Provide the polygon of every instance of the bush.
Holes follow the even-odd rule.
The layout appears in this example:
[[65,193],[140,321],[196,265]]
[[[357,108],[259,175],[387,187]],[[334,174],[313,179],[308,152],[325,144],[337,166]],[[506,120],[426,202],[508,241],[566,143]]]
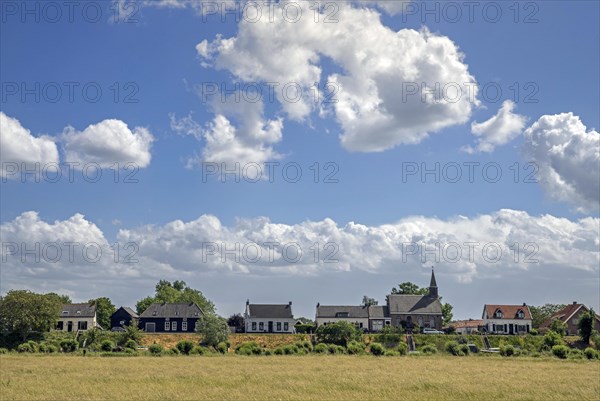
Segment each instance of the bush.
[[402,342],[402,331],[401,327],[385,326],[379,334],[375,336],[375,341],[385,344],[394,344]]
[[445,344],[445,348],[447,352],[455,356],[465,356],[469,354],[470,350],[469,351],[469,346],[466,344],[460,344],[456,341],[450,341]]
[[315,329],[315,326],[311,324],[297,324],[299,325],[295,325],[296,333],[301,334],[307,334],[314,333]]
[[313,346],[310,341],[304,341],[297,343],[297,346],[302,348],[307,352],[312,352],[313,350]]
[[599,335],[596,331],[592,336],[591,338],[594,343],[596,351],[600,351],[600,333]]
[[533,336],[537,336],[539,333],[537,329],[533,328],[532,328],[529,333],[529,334]]
[[189,351],[189,355],[204,355],[206,352],[206,348],[199,346],[194,346],[190,352]]
[[135,350],[137,350],[138,345],[135,340],[130,339],[125,342],[125,348]]
[[273,351],[269,349],[266,349],[264,352],[265,357],[266,356],[270,356],[273,355]]
[[499,350],[501,355],[506,357],[511,356],[513,356],[515,353],[515,348],[511,345],[502,345]]
[[148,351],[152,354],[155,355],[159,355],[163,353],[164,349],[164,347],[160,344],[153,344],[148,347]]
[[[277,355],[284,355],[284,352],[283,347],[278,347],[274,350],[274,354]],[[323,345],[325,345],[324,343]],[[325,347],[326,349],[326,346]]]
[[364,343],[360,343],[356,341],[352,341],[347,345],[347,350],[348,354],[352,355],[356,355],[364,353],[365,346]]
[[8,353],[8,349],[6,348],[0,348],[0,354],[6,354]]
[[298,345],[287,345],[283,346],[284,355],[289,355],[298,354],[299,352],[299,348],[296,346]]
[[262,351],[261,347],[255,342],[246,342],[237,346],[235,350],[235,353],[241,355],[259,355],[263,352]]
[[557,333],[553,331],[549,331],[544,337],[544,344],[548,349],[552,349],[554,346],[559,345],[563,345],[564,343],[562,337]]
[[353,324],[343,321],[320,326],[316,331],[316,341],[331,344],[335,344],[343,346],[347,346],[348,343],[354,340],[359,342],[362,338],[362,334]]
[[402,342],[398,344],[398,345],[395,349],[399,354],[400,355],[406,355],[408,352],[408,346],[406,343]]
[[109,340],[103,340],[101,344],[101,350],[107,352],[109,352],[113,350],[114,346],[113,342]]
[[438,352],[438,350],[436,346],[431,344],[427,344],[422,347],[421,347],[420,351],[425,354],[434,354]]
[[466,356],[467,355],[469,355],[470,351],[468,344],[459,344],[459,348],[462,354]]
[[381,344],[377,343],[372,343],[370,349],[371,354],[375,355],[376,356],[380,356],[384,354],[385,352],[384,348]]
[[327,344],[321,343],[320,343],[316,345],[313,350],[316,353],[326,353],[328,352],[328,348]]
[[60,345],[61,351],[67,353],[76,351],[78,347],[78,343],[73,339],[65,339],[60,342]]
[[557,357],[563,359],[567,357],[569,350],[567,346],[563,345],[556,345],[552,347],[552,354]]
[[334,344],[329,344],[328,346],[328,350],[329,354],[344,354],[346,350],[343,346],[338,345]]
[[578,349],[570,349],[568,354],[568,358],[571,359],[583,359],[584,357],[584,352]]
[[187,340],[181,340],[183,341],[179,341],[176,345],[176,348],[181,354],[188,355],[194,347],[194,345],[191,341]]
[[175,347],[176,348],[172,348],[168,350],[168,353],[171,355],[180,355],[180,351]]
[[599,356],[597,351],[590,347],[589,347],[584,350],[584,354],[586,358],[591,360],[594,359],[598,359]]
[[17,351],[20,353],[34,353],[38,351],[38,344],[33,341],[28,341],[28,342],[21,344],[17,347]]
[[228,351],[229,346],[228,345],[226,342],[221,342],[217,344],[216,350],[222,354],[226,354]]

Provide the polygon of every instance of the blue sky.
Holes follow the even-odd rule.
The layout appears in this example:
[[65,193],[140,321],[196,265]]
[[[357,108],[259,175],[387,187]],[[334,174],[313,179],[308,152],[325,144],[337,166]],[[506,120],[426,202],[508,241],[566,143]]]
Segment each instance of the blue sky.
[[[292,118],[282,102],[265,100],[260,122],[282,120],[281,139],[265,144],[280,156],[268,160],[301,165],[304,176],[296,183],[286,182],[278,168],[272,182],[223,183],[213,177],[203,181],[201,165],[187,166],[188,159],[221,161],[207,152],[206,134],[219,106],[232,124],[242,124],[227,115],[227,105],[203,102],[197,91],[202,83],[213,82],[233,88],[236,82],[247,83],[245,54],[256,54],[263,42],[242,43],[235,58],[213,49],[211,54],[198,52],[196,45],[241,35],[243,26],[228,15],[225,23],[216,14],[203,17],[194,4],[174,2],[147,4],[140,1],[135,23],[114,23],[109,2],[97,2],[104,14],[97,23],[86,22],[76,10],[74,23],[63,16],[58,23],[39,22],[3,11],[1,38],[2,112],[36,137],[47,135],[57,146],[61,163],[68,159],[65,147],[77,145],[64,138],[63,130],[70,125],[79,136],[90,125],[111,119],[123,121],[129,128],[144,127],[152,136],[151,161],[134,174],[139,183],[113,182],[112,169],[104,168],[100,182],[87,183],[77,171],[73,182],[21,182],[20,176],[3,180],[0,198],[4,242],[22,238],[16,219],[27,211],[40,214],[32,229],[48,223],[41,238],[67,240],[54,223],[64,221],[79,213],[100,230],[106,243],[123,242],[127,231],[141,244],[139,270],[126,279],[119,277],[119,267],[92,266],[105,279],[96,281],[89,296],[80,288],[86,274],[69,276],[70,269],[86,271],[86,266],[68,265],[54,270],[13,261],[3,265],[2,291],[21,286],[41,290],[63,290],[79,300],[108,293],[117,303],[131,305],[152,290],[152,284],[161,274],[170,279],[182,278],[210,295],[224,315],[240,310],[246,298],[267,302],[294,300],[299,315],[312,315],[315,302],[358,303],[365,293],[382,300],[393,283],[410,280],[427,285],[427,263],[406,263],[380,255],[377,245],[360,251],[366,260],[352,258],[353,251],[340,246],[343,261],[338,271],[311,266],[286,266],[283,273],[268,268],[205,266],[190,252],[161,255],[161,240],[144,237],[142,226],[153,225],[156,234],[176,220],[192,222],[204,215],[216,216],[229,234],[242,232],[238,221],[266,217],[275,225],[294,226],[331,219],[340,230],[352,222],[370,228],[396,224],[417,215],[428,233],[414,232],[412,238],[467,238],[485,242],[496,232],[513,229],[523,241],[539,243],[542,259],[535,268],[518,263],[505,266],[439,264],[440,295],[454,303],[456,317],[477,317],[484,303],[568,303],[576,298],[598,309],[598,194],[579,196],[588,183],[598,181],[599,74],[599,3],[589,1],[520,3],[518,22],[508,4],[497,2],[503,14],[498,23],[490,23],[477,8],[472,23],[465,16],[453,23],[441,13],[439,22],[431,15],[412,14],[413,8],[391,15],[371,2],[359,5],[380,11],[382,29],[428,31],[453,43],[465,56],[460,62],[481,88],[492,85],[503,90],[495,102],[478,93],[480,103],[445,127],[413,144],[386,145],[386,150],[374,152],[359,146],[380,140],[387,134],[365,123],[357,134],[363,140],[349,150],[339,138],[352,130],[339,121],[342,111],[331,109],[322,117],[315,108],[301,118]],[[467,173],[464,163],[498,163],[503,177],[496,183],[487,182],[477,168],[472,184],[465,178],[456,183],[413,176],[402,179],[408,165],[432,167],[456,162]],[[530,146],[528,139],[549,134],[541,128],[522,133],[540,119],[571,112],[587,129],[573,131],[574,121],[566,117],[555,123],[565,143],[578,135],[591,142],[557,158],[546,158],[544,148]],[[511,136],[489,152],[464,152],[465,146],[477,146],[471,123],[481,123],[495,116],[505,100],[514,100],[513,114],[525,121],[510,134],[483,128],[483,136]],[[355,67],[344,55],[337,55],[334,43],[320,45],[303,38],[304,30],[295,36],[283,27],[277,45],[304,46],[318,53],[322,89],[332,74],[344,75]],[[31,88],[57,82],[64,90],[66,81],[79,83],[70,102],[65,89],[55,104],[42,92],[40,101],[9,92],[14,83]],[[407,129],[393,136],[411,138],[409,118],[395,102],[393,93],[378,106],[387,112],[398,109],[397,124]],[[274,53],[272,59],[258,57],[263,64],[250,74],[262,77],[284,62]],[[172,123],[189,115],[196,122],[196,135],[181,134]],[[281,27],[274,23],[259,32],[262,21],[244,28],[266,41]],[[98,102],[86,101],[80,88],[92,82],[103,90]],[[498,229],[498,213],[503,209],[525,212],[526,217],[512,217]],[[548,184],[523,182],[530,161],[541,169],[534,177]],[[472,222],[472,232],[453,232],[457,215]],[[378,50],[401,64],[405,62],[392,43]],[[336,166],[335,183],[322,183],[327,162]],[[552,216],[555,237],[549,236],[539,227],[548,228],[544,215]],[[349,32],[340,13],[340,47]],[[124,163],[112,151],[99,151],[108,161]],[[334,242],[338,237],[320,226],[317,234]],[[494,216],[491,228],[476,223],[481,216]],[[311,166],[319,162],[320,182],[314,183]],[[432,70],[447,67],[431,53]],[[589,242],[583,251],[578,248],[581,229]],[[287,70],[302,73],[301,66],[290,60]],[[532,280],[548,282],[531,294]],[[368,267],[371,253],[385,259]],[[290,240],[285,228],[277,227],[271,230]],[[95,149],[79,148],[80,161]],[[392,93],[402,87],[391,73]],[[9,146],[10,132],[5,128],[3,146]],[[516,184],[513,178],[515,162],[521,174]],[[522,22],[531,12],[537,23]],[[233,150],[224,162],[237,161]],[[417,113],[428,113],[427,108],[417,105]],[[241,163],[266,161],[240,158]],[[3,155],[3,162],[21,161]],[[553,253],[567,242],[571,244],[557,254]],[[125,103],[127,94],[137,103]],[[426,6],[416,2],[417,11]],[[359,43],[348,49],[355,53]],[[590,217],[591,224],[580,223]]]

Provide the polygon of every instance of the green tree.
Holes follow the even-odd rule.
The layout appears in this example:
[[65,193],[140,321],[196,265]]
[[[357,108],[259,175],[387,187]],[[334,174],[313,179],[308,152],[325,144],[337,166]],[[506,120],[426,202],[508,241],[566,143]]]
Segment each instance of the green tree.
[[198,321],[197,328],[197,332],[203,335],[203,343],[210,346],[216,347],[221,342],[227,341],[229,333],[229,329],[226,320],[213,313],[205,313]]
[[352,341],[361,341],[362,337],[362,333],[351,323],[344,321],[338,321],[338,322],[320,326],[316,331],[317,342],[320,342],[345,346]]
[[72,303],[72,302],[71,298],[67,295],[62,295],[52,292],[45,295],[52,298],[53,297],[54,297],[62,304],[68,304]]
[[[417,285],[411,282],[403,282],[398,285],[398,288],[392,288],[391,294],[414,295],[424,295],[428,294],[429,290],[427,287],[421,288]],[[453,312],[452,314],[453,306],[448,303],[442,303],[442,297],[439,297],[439,300],[442,305],[442,318],[444,326],[449,324],[453,317]]]
[[551,330],[557,333],[561,336],[565,336],[567,331],[567,326],[562,320],[558,319],[555,319],[551,321],[550,330]]
[[234,327],[236,328],[236,332],[241,333],[243,333],[245,329],[245,320],[244,318],[241,314],[237,313],[239,314],[234,314],[229,317],[227,321],[227,325],[230,327]]
[[532,327],[538,329],[553,315],[565,307],[565,304],[546,304],[542,306],[529,306],[530,311],[532,316]]
[[48,331],[56,326],[60,312],[62,303],[60,297],[55,294],[39,294],[31,292],[27,290],[11,290],[4,296],[0,298],[0,325],[3,331],[18,333],[25,342],[30,333],[35,332],[43,332]]
[[448,303],[442,303],[442,313],[443,323],[442,321],[443,326],[447,326],[452,320],[453,319],[453,315],[452,310],[453,310],[453,306]]
[[364,295],[362,301],[362,305],[365,306],[374,306],[378,305],[378,301],[373,298],[371,298],[366,295]]
[[204,313],[215,313],[215,305],[209,300],[198,290],[188,287],[184,281],[179,281],[177,280],[172,283],[166,280],[160,280],[155,287],[155,294],[156,295],[144,298],[137,303],[136,307],[138,314],[142,313],[153,303],[183,303],[194,302],[201,308]]
[[589,344],[590,338],[594,329],[594,323],[596,319],[596,315],[593,309],[589,309],[589,310],[581,314],[579,319],[577,323],[577,327],[579,332],[580,337],[585,344]]
[[102,328],[106,330],[110,330],[111,322],[110,320],[112,315],[116,310],[110,299],[106,297],[99,297],[101,298],[91,299],[87,302],[96,305],[97,321]]
[[301,322],[303,323],[301,324],[309,325],[313,325],[316,323],[313,320],[305,317],[300,317],[296,319]]

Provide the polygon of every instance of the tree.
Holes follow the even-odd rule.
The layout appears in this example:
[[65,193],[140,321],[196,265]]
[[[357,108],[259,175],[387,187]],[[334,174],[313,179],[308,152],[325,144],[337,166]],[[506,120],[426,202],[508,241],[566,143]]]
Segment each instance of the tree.
[[362,305],[365,306],[374,306],[378,305],[378,301],[377,301],[373,298],[371,298],[366,295],[364,295],[362,301]]
[[104,329],[110,330],[111,322],[111,316],[116,310],[110,299],[106,297],[99,297],[101,298],[91,299],[88,302],[91,304],[96,305],[97,323]]
[[588,344],[594,328],[594,323],[596,319],[596,315],[593,309],[589,309],[589,310],[581,314],[579,319],[577,323],[577,327],[581,338],[584,343]]
[[547,304],[538,307],[534,306],[529,306],[530,311],[532,316],[532,328],[539,328],[553,315],[565,307],[565,304]]
[[567,331],[567,326],[562,320],[558,319],[553,319],[550,326],[550,330],[551,330],[557,333],[561,336],[565,336]]
[[203,335],[203,343],[210,346],[216,347],[221,342],[227,341],[229,330],[226,320],[213,313],[206,313],[198,320],[197,327],[197,331]]
[[313,325],[316,323],[313,320],[305,317],[300,317],[296,319],[302,323],[302,324],[309,325]]
[[54,297],[62,304],[68,304],[72,303],[72,302],[71,298],[67,295],[62,295],[52,292],[45,295],[49,297]]
[[198,290],[193,289],[187,286],[185,282],[177,280],[172,283],[166,280],[160,280],[155,287],[155,294],[156,295],[144,298],[137,302],[136,307],[138,314],[142,313],[153,303],[185,303],[194,302],[201,308],[204,313],[215,313],[215,305],[209,300]]
[[62,305],[61,297],[56,294],[39,294],[31,292],[27,290],[10,290],[4,297],[0,297],[0,325],[3,331],[18,333],[25,342],[30,333],[35,332],[43,332],[48,331],[56,326]]
[[229,317],[227,321],[227,325],[230,327],[234,327],[236,328],[236,332],[241,333],[243,333],[245,329],[245,322],[244,318],[241,314],[237,313],[239,314],[234,314]]
[[392,288],[391,294],[417,295],[426,295],[428,292],[428,288],[421,288],[415,284],[411,282],[403,282],[398,285],[398,288]]
[[442,306],[442,316],[443,320],[442,324],[443,326],[447,326],[452,320],[453,316],[452,309],[453,311],[453,306],[448,303],[443,303]]
[[345,346],[352,341],[361,341],[362,333],[352,324],[345,321],[338,321],[338,322],[320,326],[316,331],[317,342],[320,342],[334,344]]

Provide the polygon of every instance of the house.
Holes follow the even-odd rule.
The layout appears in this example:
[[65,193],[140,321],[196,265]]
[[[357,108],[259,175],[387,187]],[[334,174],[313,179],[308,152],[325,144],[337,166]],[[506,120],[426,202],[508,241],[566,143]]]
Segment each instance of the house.
[[246,333],[295,333],[295,327],[296,321],[293,316],[292,309],[292,302],[285,304],[252,304],[247,300],[244,316],[245,322]]
[[438,288],[434,272],[432,268],[430,283],[427,294],[423,295],[391,294],[388,297],[387,304],[391,321],[391,325],[396,327],[401,326],[408,331],[412,331],[416,324],[420,328],[431,328],[441,330],[443,321],[442,314],[442,306],[438,294]]
[[473,334],[479,333],[483,327],[483,320],[479,319],[478,320],[472,319],[462,320],[456,321],[451,323],[450,326],[455,328],[456,334],[460,334],[464,335]]
[[[567,335],[577,335],[578,331],[577,324],[581,315],[589,310],[585,305],[574,302],[554,314],[546,321],[542,324],[541,328],[549,328],[553,320],[560,319],[566,326]],[[594,325],[594,330],[600,331],[600,317],[597,313]]]
[[139,315],[135,311],[128,307],[119,307],[111,316],[111,331],[124,331],[123,326],[138,325]]
[[97,324],[96,306],[95,304],[85,303],[78,303],[76,304],[63,304],[60,313],[58,321],[56,326],[56,330],[69,332],[78,331],[85,331],[94,328],[102,328]]
[[493,334],[524,334],[529,333],[532,327],[532,319],[530,309],[524,302],[522,305],[493,305],[485,304],[482,315],[484,331]]
[[147,308],[139,317],[139,327],[143,330],[147,332],[176,333],[191,332],[196,332],[196,323],[204,313],[197,304],[191,302],[189,303],[154,303]]
[[391,325],[391,320],[389,314],[389,310],[387,306],[367,306],[363,305],[359,306],[337,306],[321,305],[318,303],[316,309],[316,323],[317,327],[340,321],[345,321],[354,325],[358,328],[366,331],[375,332],[381,331],[385,325]]

